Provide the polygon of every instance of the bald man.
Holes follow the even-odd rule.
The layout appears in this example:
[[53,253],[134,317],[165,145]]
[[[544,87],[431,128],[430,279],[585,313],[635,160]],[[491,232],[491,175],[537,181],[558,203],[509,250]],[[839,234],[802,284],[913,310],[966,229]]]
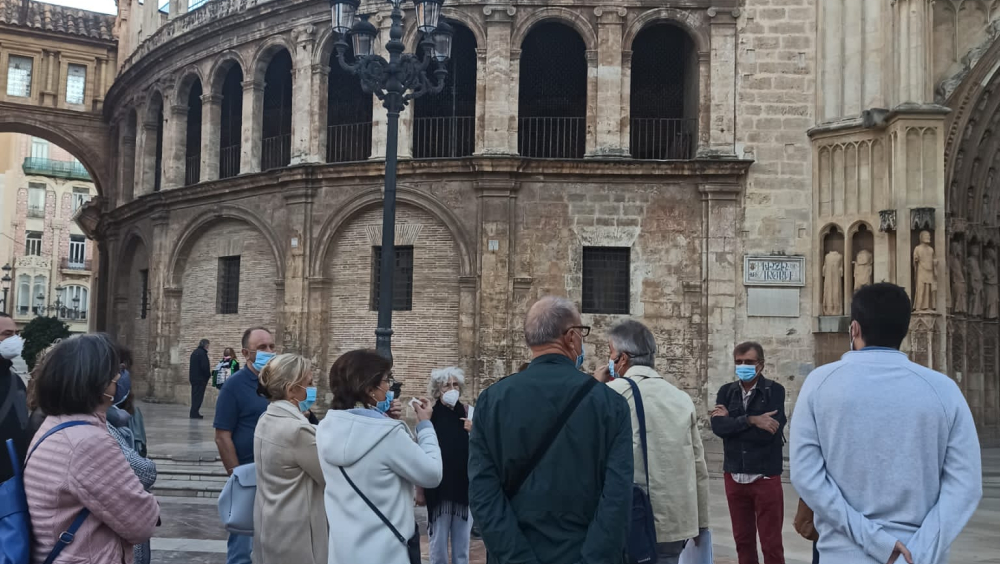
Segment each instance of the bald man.
[[480,395],[470,439],[469,472],[470,507],[490,555],[491,562],[529,564],[574,564],[580,562],[621,563],[629,520],[633,471],[631,415],[626,399],[579,370],[583,360],[584,340],[591,329],[583,325],[577,308],[565,298],[544,297],[532,306],[525,320],[525,338],[534,358],[527,368],[496,383]]

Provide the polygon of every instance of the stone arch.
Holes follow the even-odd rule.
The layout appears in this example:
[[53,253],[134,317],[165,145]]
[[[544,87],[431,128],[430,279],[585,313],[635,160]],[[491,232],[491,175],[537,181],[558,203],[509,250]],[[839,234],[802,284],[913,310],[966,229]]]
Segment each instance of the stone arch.
[[[295,59],[294,55],[296,51],[294,46],[290,39],[284,35],[275,35],[260,44],[253,55],[250,70],[251,74],[249,76],[258,84],[262,84],[269,64],[276,54],[283,49],[288,52],[292,60],[292,71],[294,76],[295,68]],[[246,71],[243,78],[248,79]]]
[[236,51],[230,50],[219,54],[215,59],[207,76],[210,83],[208,84],[203,83],[203,87],[207,93],[215,95],[221,95],[221,91],[227,74],[234,64],[238,66],[245,79],[247,66],[242,55]]
[[[462,25],[470,30],[473,34],[478,48],[483,48],[487,45],[486,32],[481,20],[468,14],[466,11],[451,7],[445,6],[442,10],[442,17],[450,19]],[[404,32],[404,36],[402,40],[407,47],[408,52],[416,52],[418,32],[416,26],[408,26]]]
[[[460,276],[471,276],[475,273],[476,258],[474,246],[458,218],[449,208],[432,196],[403,186],[397,188],[397,202],[412,205],[425,211],[440,221],[448,228],[457,247],[460,267]],[[383,202],[381,187],[374,187],[360,194],[340,207],[338,212],[328,218],[319,231],[313,243],[315,251],[310,270],[312,276],[322,277],[326,258],[334,239],[343,226],[364,209]]]
[[656,8],[645,12],[634,18],[628,25],[623,33],[622,47],[623,51],[631,51],[633,43],[636,37],[646,26],[660,22],[673,24],[685,31],[693,40],[699,53],[710,53],[710,40],[707,30],[691,12],[672,8]]
[[511,45],[512,49],[520,49],[528,34],[535,25],[547,21],[555,21],[566,24],[578,32],[583,40],[588,51],[597,50],[597,37],[594,25],[585,17],[577,11],[562,7],[545,7],[532,12],[517,22],[512,33]]
[[107,125],[102,122],[99,116],[68,116],[67,121],[46,114],[30,111],[24,112],[5,109],[0,105],[0,132],[18,133],[37,137],[55,144],[72,154],[88,171],[99,195],[106,197],[110,191],[111,167],[110,150]]
[[176,88],[174,94],[175,103],[181,104],[186,103],[188,97],[191,89],[194,85],[196,81],[202,85],[203,91],[205,86],[205,81],[199,68],[195,66],[189,66],[181,71],[178,75],[179,77],[176,83]]
[[[132,376],[136,393],[140,395],[151,395],[155,389],[152,366],[152,352],[155,346],[155,340],[151,339],[149,315],[149,295],[141,289],[143,270],[147,273],[147,284],[152,248],[146,235],[134,224],[123,235],[119,249],[119,260],[111,263],[114,270],[111,281],[113,288],[111,295],[112,306],[113,332],[121,343],[130,349],[133,357]],[[143,306],[142,299],[146,297],[146,316],[143,316]]]

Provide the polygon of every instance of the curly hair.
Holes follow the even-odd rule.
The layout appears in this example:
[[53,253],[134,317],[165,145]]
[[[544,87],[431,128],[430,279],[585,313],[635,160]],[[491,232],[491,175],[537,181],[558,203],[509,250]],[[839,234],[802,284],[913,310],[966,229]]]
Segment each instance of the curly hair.
[[374,350],[366,349],[360,349],[347,352],[338,358],[331,368],[329,378],[330,387],[333,397],[330,408],[334,410],[345,410],[354,408],[358,403],[368,406],[374,403],[369,391],[378,386],[383,379],[391,373],[392,363],[380,355]]
[[459,392],[464,391],[465,375],[464,371],[460,368],[452,366],[444,368],[432,370],[430,380],[428,384],[428,395],[432,398],[436,398],[440,396],[441,388],[448,383],[451,379],[455,379],[459,386]]

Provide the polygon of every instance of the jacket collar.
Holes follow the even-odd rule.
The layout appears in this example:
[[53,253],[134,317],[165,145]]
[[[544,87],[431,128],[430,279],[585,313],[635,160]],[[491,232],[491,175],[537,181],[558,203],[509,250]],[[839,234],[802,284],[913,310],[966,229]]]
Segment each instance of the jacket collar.
[[661,376],[652,368],[644,366],[632,366],[625,373],[624,377],[629,378],[661,378]]
[[552,354],[547,354],[537,357],[531,361],[530,365],[533,366],[537,364],[547,363],[564,364],[568,364],[575,367],[575,362],[562,354],[550,353]]
[[270,403],[268,410],[275,416],[280,417],[294,418],[308,423],[308,419],[293,405],[288,400],[279,400]]

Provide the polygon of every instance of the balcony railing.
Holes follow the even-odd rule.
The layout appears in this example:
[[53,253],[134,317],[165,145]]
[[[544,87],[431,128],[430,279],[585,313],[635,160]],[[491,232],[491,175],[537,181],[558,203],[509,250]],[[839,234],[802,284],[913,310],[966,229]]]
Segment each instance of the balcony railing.
[[87,310],[76,310],[66,307],[62,307],[57,310],[58,318],[64,320],[73,322],[86,321],[87,317]]
[[222,179],[234,177],[238,175],[240,171],[240,162],[241,146],[239,144],[220,148],[220,166],[219,177]]
[[414,118],[413,123],[414,134],[413,141],[413,156],[417,159],[442,158],[453,158],[469,156],[473,154],[475,145],[474,132],[474,116],[451,116],[443,117]]
[[196,184],[200,181],[200,163],[201,165],[200,153],[186,156],[185,163],[185,186]]
[[290,161],[291,134],[283,134],[262,139],[262,153],[261,170],[264,171],[287,166]]
[[69,270],[90,271],[92,266],[92,260],[81,260],[83,261],[74,260],[68,257],[63,257],[60,264],[60,268],[64,270]]
[[364,123],[342,124],[328,126],[327,163],[364,161],[370,158],[372,149],[372,122],[362,122]]
[[45,210],[44,206],[35,206],[29,205],[27,209],[27,216],[30,218],[45,218]]
[[530,117],[519,119],[518,144],[519,153],[524,157],[541,158],[575,159],[583,158],[585,149],[586,131],[586,117]]
[[636,118],[631,119],[630,144],[632,157],[636,159],[655,160],[684,160],[693,158],[695,146],[696,119]]
[[91,181],[91,176],[85,167],[79,161],[62,161],[45,158],[31,157],[25,157],[22,168],[24,173],[28,175],[36,175],[87,181]]

